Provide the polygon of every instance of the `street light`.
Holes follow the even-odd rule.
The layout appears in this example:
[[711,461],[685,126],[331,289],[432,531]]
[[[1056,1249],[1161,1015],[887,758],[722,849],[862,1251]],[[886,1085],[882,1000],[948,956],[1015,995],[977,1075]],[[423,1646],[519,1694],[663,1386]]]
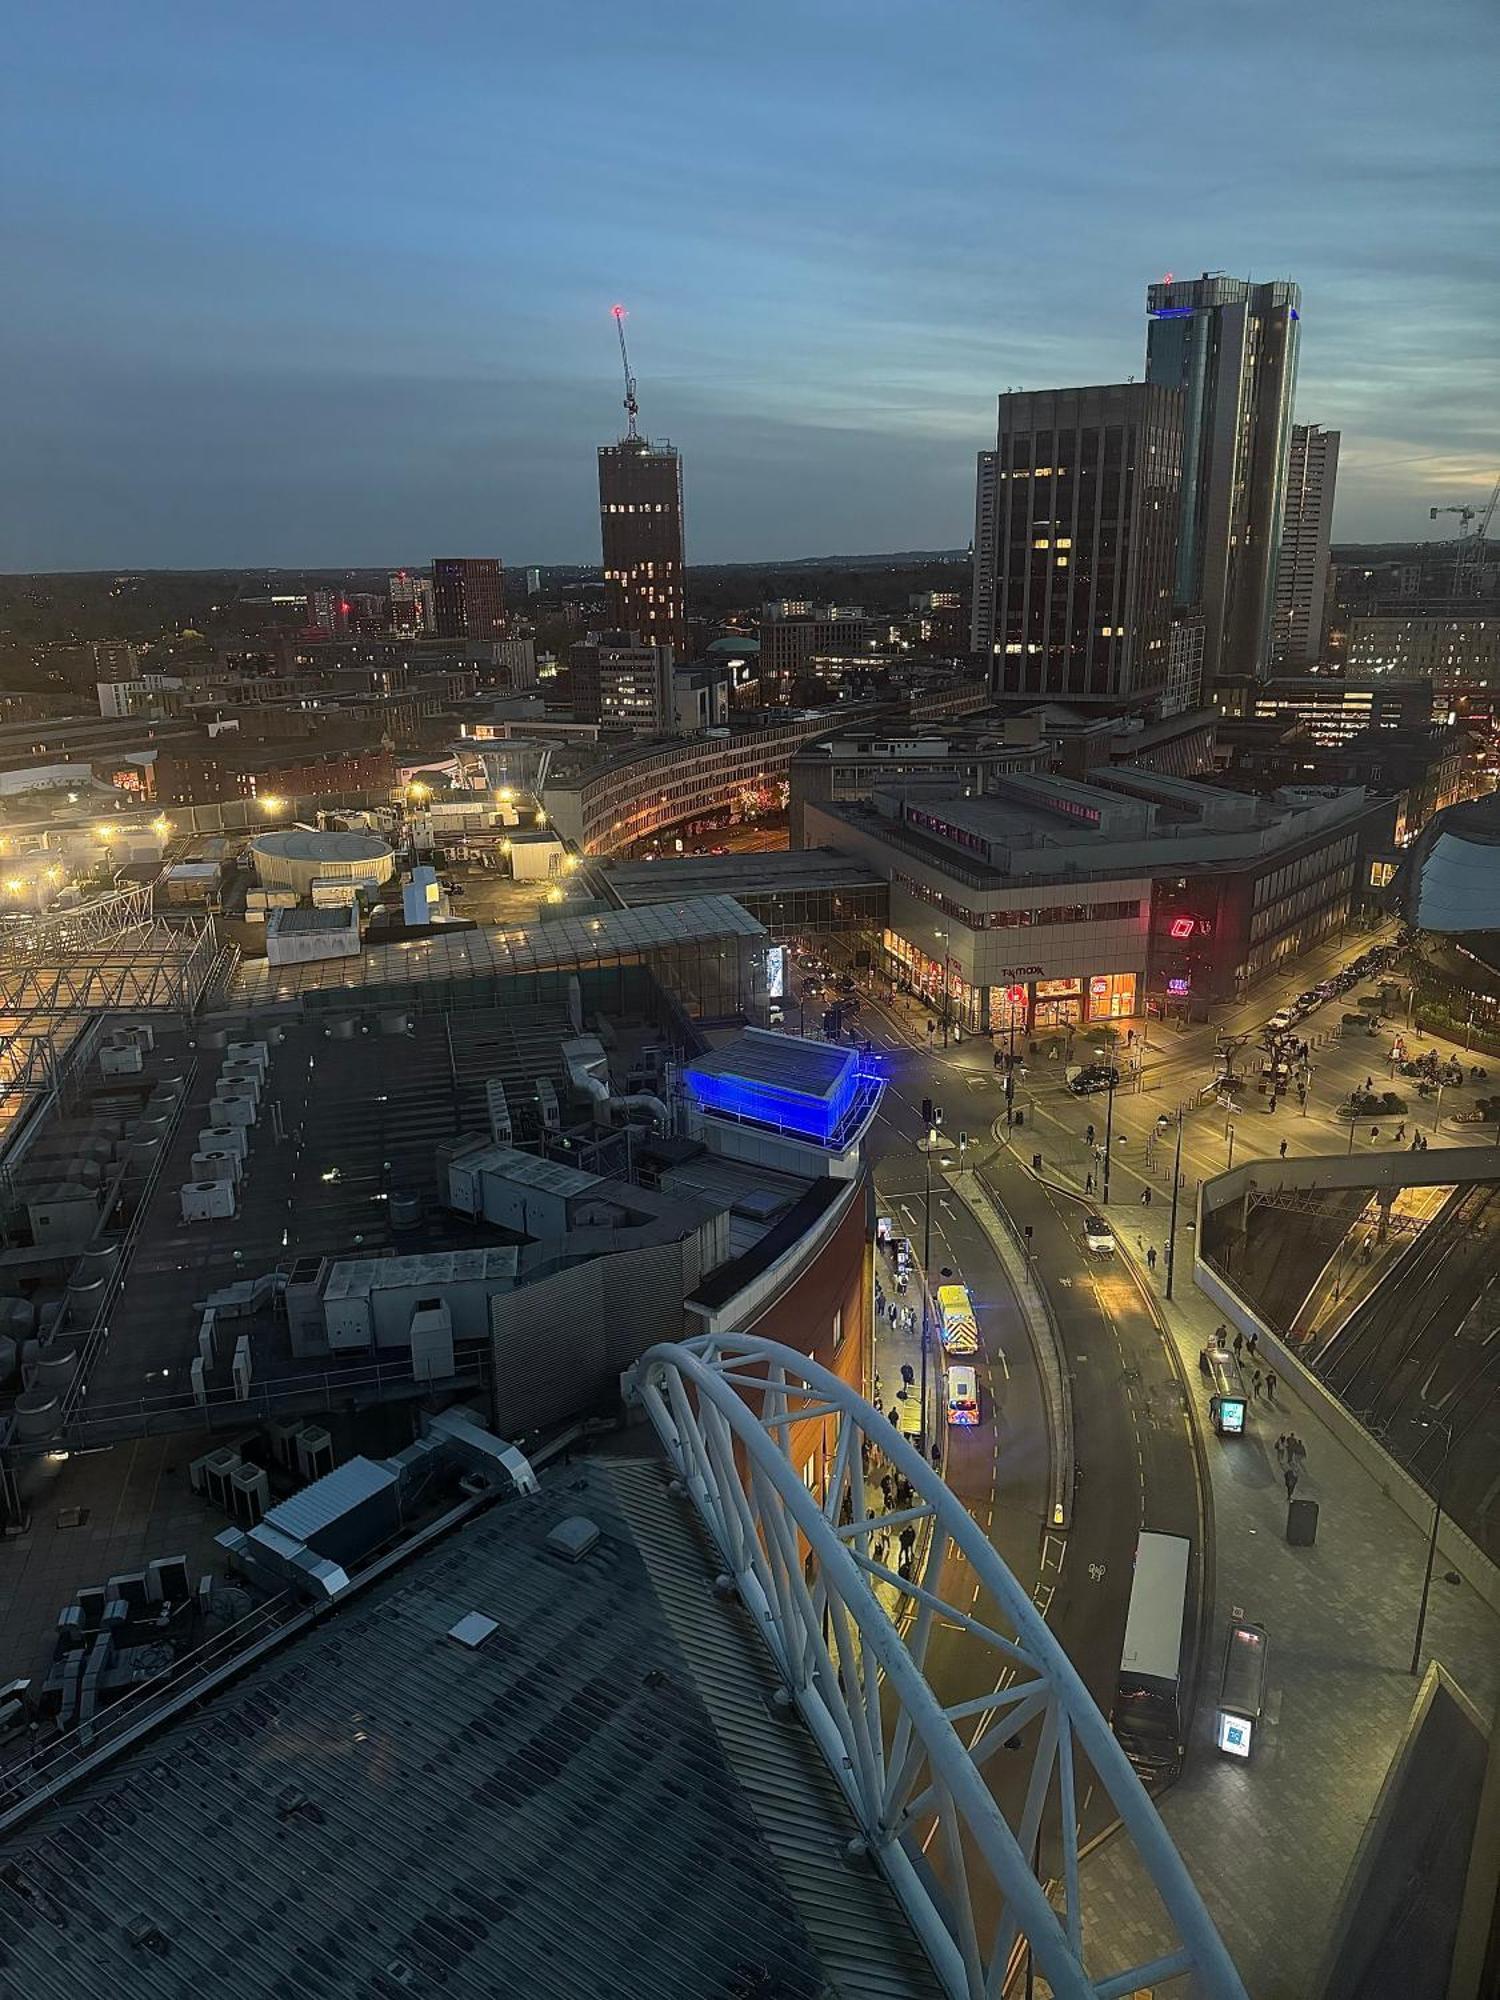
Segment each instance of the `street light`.
[[924,1452],[927,1447],[928,1375],[928,1328],[931,1258],[931,1157],[939,1137],[937,1125],[929,1125],[925,1148],[924,1253],[922,1279],[922,1307],[920,1323],[920,1406]]
[[1226,1116],[1227,1159],[1226,1164],[1226,1172],[1232,1171],[1232,1166],[1236,1127],[1232,1117]]
[[934,936],[942,938],[944,954],[942,964],[942,987],[940,1016],[944,1047],[948,1047],[949,1037],[949,967],[951,924],[947,924],[940,930],[934,930]]
[[1110,1079],[1107,1089],[1107,1107],[1105,1145],[1102,1181],[1101,1205],[1107,1206],[1110,1198],[1110,1178],[1112,1159],[1112,1122],[1114,1095],[1114,1066],[1110,1065]]
[[1175,1240],[1178,1214],[1183,1114],[1180,1104],[1176,1114],[1176,1134],[1173,1169],[1173,1180],[1167,1253],[1165,1296],[1168,1301],[1172,1301],[1175,1263]]

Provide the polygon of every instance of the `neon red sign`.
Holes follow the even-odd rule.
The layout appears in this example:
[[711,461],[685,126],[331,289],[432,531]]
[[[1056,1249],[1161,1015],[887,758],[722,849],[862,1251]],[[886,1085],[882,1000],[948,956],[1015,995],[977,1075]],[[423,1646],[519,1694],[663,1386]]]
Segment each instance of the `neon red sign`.
[[1170,936],[1176,940],[1186,940],[1194,935],[1198,927],[1197,919],[1190,917],[1180,917],[1173,920],[1170,926]]
[[1026,988],[1021,985],[1011,985],[1006,990],[1006,998],[1012,1006],[1024,1004],[1026,997]]

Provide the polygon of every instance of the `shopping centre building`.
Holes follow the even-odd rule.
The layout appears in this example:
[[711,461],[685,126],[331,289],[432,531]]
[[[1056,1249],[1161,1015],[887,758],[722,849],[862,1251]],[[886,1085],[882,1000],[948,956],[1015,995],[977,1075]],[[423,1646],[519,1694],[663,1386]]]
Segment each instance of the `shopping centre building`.
[[924,994],[947,1018],[975,1032],[1039,1031],[1156,1013],[1193,1013],[1236,997],[1348,921],[1362,880],[1362,854],[1388,830],[1391,806],[1359,790],[1283,789],[1267,800],[1131,767],[1118,765],[1087,784],[1035,774],[997,775],[983,797],[942,785],[891,786],[860,803],[807,804],[804,839],[861,860],[886,875],[891,885],[889,922],[882,939],[886,971]]

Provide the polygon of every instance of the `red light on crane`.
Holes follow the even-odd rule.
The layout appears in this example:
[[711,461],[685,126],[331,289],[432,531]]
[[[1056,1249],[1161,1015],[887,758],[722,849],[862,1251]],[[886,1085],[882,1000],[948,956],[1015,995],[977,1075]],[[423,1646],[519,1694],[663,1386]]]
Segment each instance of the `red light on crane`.
[[626,309],[622,304],[616,303],[611,308],[612,316],[621,321],[626,315]]

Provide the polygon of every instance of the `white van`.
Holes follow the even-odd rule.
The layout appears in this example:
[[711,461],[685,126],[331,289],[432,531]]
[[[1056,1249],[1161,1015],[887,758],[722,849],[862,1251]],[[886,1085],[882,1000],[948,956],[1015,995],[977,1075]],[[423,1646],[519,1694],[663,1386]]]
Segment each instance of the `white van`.
[[967,1365],[950,1365],[947,1370],[946,1397],[948,1422],[950,1426],[971,1427],[979,1423],[979,1392],[975,1367]]

